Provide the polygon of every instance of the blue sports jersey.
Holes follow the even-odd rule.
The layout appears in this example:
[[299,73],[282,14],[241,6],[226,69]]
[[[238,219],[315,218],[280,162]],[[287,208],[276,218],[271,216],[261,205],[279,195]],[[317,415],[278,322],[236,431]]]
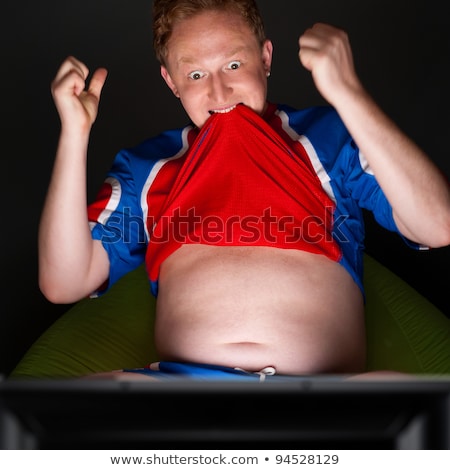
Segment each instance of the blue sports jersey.
[[[173,187],[179,184],[179,176],[192,162],[193,148],[201,148],[205,131],[190,125],[183,128],[168,131],[147,140],[135,147],[121,150],[117,155],[96,200],[89,206],[88,211],[93,239],[101,240],[108,253],[111,265],[108,286],[104,286],[97,295],[105,291],[122,276],[146,261],[153,293],[157,295],[157,274],[150,275],[155,269],[148,257],[154,231],[164,213],[165,202],[172,197]],[[364,158],[335,110],[327,106],[297,110],[284,105],[269,104],[264,116],[258,117],[285,142],[296,158],[303,159],[305,169],[312,174],[325,198],[318,194],[318,200],[330,201],[332,209],[330,231],[333,243],[337,248],[334,259],[346,269],[364,293],[362,280],[363,272],[364,228],[362,208],[372,211],[377,222],[388,230],[398,231],[393,219],[391,207]],[[188,190],[196,181],[196,172],[185,177],[183,183]]]

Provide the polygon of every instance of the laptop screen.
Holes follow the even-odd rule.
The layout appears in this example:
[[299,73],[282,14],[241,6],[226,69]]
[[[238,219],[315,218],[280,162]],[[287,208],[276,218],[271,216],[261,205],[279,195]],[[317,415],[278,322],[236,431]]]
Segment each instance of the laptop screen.
[[60,380],[5,380],[0,383],[0,449],[190,449],[201,448],[238,449],[291,448],[326,449],[449,449],[450,397],[450,379],[417,377],[398,380],[348,380],[332,376],[287,377],[281,380],[261,382],[174,380],[160,382],[68,379]]

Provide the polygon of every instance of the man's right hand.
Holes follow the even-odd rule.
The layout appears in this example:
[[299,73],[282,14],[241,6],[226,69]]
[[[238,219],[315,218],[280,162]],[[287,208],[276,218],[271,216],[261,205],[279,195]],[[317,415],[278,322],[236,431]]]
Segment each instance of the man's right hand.
[[89,74],[89,70],[86,65],[71,55],[61,65],[51,85],[51,91],[63,128],[67,125],[74,126],[78,126],[80,130],[89,131],[96,119],[97,115],[101,92],[105,82],[108,73],[105,68],[98,68],[93,74],[87,87],[86,80]]

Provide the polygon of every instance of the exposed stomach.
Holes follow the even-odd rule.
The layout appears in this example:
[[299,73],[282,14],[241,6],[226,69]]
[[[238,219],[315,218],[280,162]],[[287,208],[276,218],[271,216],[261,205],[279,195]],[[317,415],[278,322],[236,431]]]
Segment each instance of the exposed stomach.
[[220,247],[201,245],[184,245],[165,260],[160,271],[155,332],[156,346],[161,360],[196,362],[236,367],[251,371],[258,371],[270,365],[280,374],[358,373],[365,368],[365,339],[363,299],[360,290],[347,271],[340,265],[323,256],[300,251],[265,247]]

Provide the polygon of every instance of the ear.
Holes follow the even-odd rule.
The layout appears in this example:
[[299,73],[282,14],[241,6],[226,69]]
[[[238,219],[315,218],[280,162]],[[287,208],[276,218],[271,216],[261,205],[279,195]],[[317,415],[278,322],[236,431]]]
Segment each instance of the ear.
[[161,70],[160,70],[162,78],[163,78],[167,85],[178,99],[180,97],[177,88],[174,83],[166,67],[162,65],[161,66]]
[[273,52],[273,45],[271,41],[267,39],[264,43],[262,47],[262,57],[263,65],[265,70],[268,75],[270,74],[272,62]]

